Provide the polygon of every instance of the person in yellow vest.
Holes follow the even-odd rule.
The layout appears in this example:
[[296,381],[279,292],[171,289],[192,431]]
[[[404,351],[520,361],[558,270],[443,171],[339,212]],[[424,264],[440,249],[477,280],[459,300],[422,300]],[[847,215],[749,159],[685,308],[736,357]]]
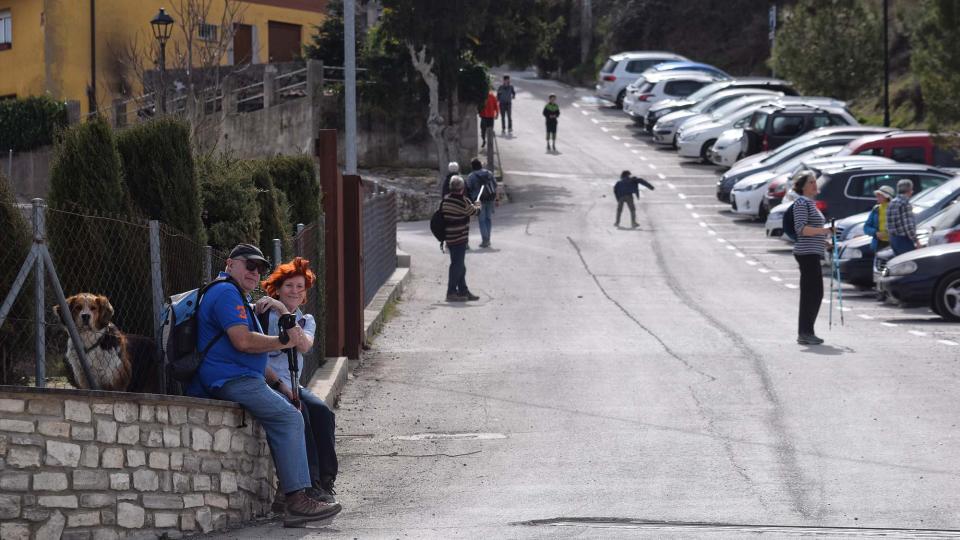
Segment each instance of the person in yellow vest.
[[882,186],[874,192],[877,202],[871,211],[864,226],[864,234],[870,235],[873,239],[871,243],[875,253],[889,245],[889,234],[887,224],[887,209],[891,201],[895,196],[893,188],[889,186]]

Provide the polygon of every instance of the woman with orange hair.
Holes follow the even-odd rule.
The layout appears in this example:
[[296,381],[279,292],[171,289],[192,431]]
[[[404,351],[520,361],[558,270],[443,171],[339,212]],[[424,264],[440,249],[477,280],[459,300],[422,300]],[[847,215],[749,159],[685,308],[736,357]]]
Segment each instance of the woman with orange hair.
[[[325,402],[301,386],[299,380],[292,381],[286,350],[269,353],[267,370],[272,370],[278,377],[273,388],[293,401],[295,390],[298,394],[305,425],[305,437],[310,471],[315,491],[311,493],[313,497],[328,503],[334,503],[334,484],[338,470],[338,462],[335,449],[335,414]],[[261,285],[267,295],[258,300],[255,307],[262,325],[268,335],[279,335],[279,319],[282,314],[292,313],[307,338],[296,350],[297,374],[302,373],[303,355],[312,348],[317,325],[312,315],[302,313],[299,307],[307,301],[307,291],[315,285],[316,277],[309,267],[309,261],[297,256],[292,261],[279,265]]]

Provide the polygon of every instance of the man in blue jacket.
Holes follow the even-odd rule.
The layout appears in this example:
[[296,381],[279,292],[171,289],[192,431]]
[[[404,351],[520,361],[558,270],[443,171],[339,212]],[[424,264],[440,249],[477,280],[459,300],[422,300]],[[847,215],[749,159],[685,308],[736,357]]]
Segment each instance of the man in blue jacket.
[[639,198],[639,193],[638,184],[642,184],[650,190],[655,190],[654,186],[642,178],[631,176],[630,170],[625,170],[621,173],[620,180],[614,185],[614,193],[618,204],[617,208],[615,226],[619,228],[623,206],[626,205],[629,209],[631,216],[631,227],[635,229],[638,225],[636,219],[636,212],[633,197]]
[[265,335],[245,295],[257,288],[262,274],[269,272],[269,265],[259,248],[249,244],[239,244],[230,253],[225,270],[218,277],[222,282],[211,286],[203,296],[196,312],[198,330],[197,351],[208,350],[187,392],[195,397],[209,397],[236,402],[245,408],[264,428],[275,465],[281,489],[286,495],[284,526],[293,526],[334,516],[342,509],[338,503],[326,504],[313,495],[304,435],[304,422],[301,413],[283,396],[270,388],[279,386],[276,373],[267,372],[268,353],[298,346],[306,339],[302,329],[298,325],[288,331],[286,338]]

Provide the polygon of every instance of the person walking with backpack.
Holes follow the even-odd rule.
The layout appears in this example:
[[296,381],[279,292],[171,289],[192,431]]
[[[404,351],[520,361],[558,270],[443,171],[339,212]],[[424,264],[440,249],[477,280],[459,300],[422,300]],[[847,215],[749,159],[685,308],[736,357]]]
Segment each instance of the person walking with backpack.
[[[481,206],[478,221],[481,237],[481,248],[490,247],[491,243],[492,219],[495,207],[499,205],[499,196],[497,189],[496,180],[492,172],[484,168],[480,159],[474,159],[471,163],[472,172],[468,177],[466,183],[470,198],[475,202],[479,202]],[[481,194],[481,186],[483,189]]]
[[504,75],[502,84],[497,88],[497,98],[499,106],[501,118],[501,128],[503,134],[508,130],[512,133],[513,129],[512,124],[512,102],[516,95],[515,89],[511,83],[511,79],[509,75]]
[[446,298],[447,302],[461,302],[479,300],[478,296],[472,294],[467,286],[465,278],[466,273],[465,256],[469,239],[470,217],[477,214],[480,210],[480,203],[472,203],[465,195],[465,183],[461,176],[452,176],[450,183],[450,192],[443,200],[440,208],[446,228],[445,240],[450,256],[450,264],[448,274],[448,284]]
[[556,140],[558,121],[560,114],[560,110],[559,106],[556,102],[557,96],[551,93],[548,98],[548,102],[545,106],[542,113],[545,118],[546,124],[546,131],[547,151],[551,151],[551,138],[553,144],[552,149],[555,153],[556,149]]
[[[295,257],[292,261],[278,266],[260,286],[267,294],[258,300],[255,307],[262,327],[270,337],[280,335],[280,316],[287,313],[293,314],[297,325],[302,328],[305,339],[295,348],[296,368],[295,373],[291,373],[288,350],[268,352],[268,368],[277,376],[273,388],[293,401],[295,395],[301,406],[300,411],[304,419],[307,454],[312,484],[318,499],[328,503],[336,502],[334,486],[338,471],[338,461],[335,448],[335,414],[325,402],[300,384],[300,377],[303,373],[304,355],[312,348],[316,331],[316,323],[312,315],[302,313],[299,307],[306,303],[307,293],[317,280],[309,265],[309,261],[301,257]],[[277,497],[276,502],[282,501],[282,497]]]
[[269,271],[269,265],[258,247],[248,244],[239,244],[232,250],[216,283],[205,292],[195,313],[197,328],[197,350],[206,352],[186,394],[196,397],[214,398],[238,403],[264,427],[275,465],[280,487],[285,496],[284,509],[284,526],[295,526],[308,522],[330,518],[341,511],[340,504],[322,502],[313,491],[305,442],[303,417],[288,399],[270,387],[279,386],[274,373],[267,369],[268,353],[292,347],[302,348],[309,343],[302,328],[295,326],[288,331],[285,338],[265,335],[246,296],[259,285],[261,275]]
[[619,227],[621,215],[624,205],[628,207],[631,217],[631,227],[635,229],[638,225],[636,219],[636,212],[633,199],[635,197],[639,200],[639,190],[638,185],[642,184],[650,190],[655,190],[654,186],[644,179],[637,177],[632,177],[629,170],[623,170],[620,176],[620,180],[614,185],[614,193],[617,200],[617,209],[616,214],[615,227]]
[[823,340],[815,335],[814,326],[824,295],[821,261],[826,249],[826,237],[832,233],[832,228],[825,226],[825,218],[817,208],[813,200],[819,191],[814,173],[806,169],[795,176],[793,189],[799,196],[789,210],[793,213],[793,225],[796,236],[793,253],[800,270],[800,290],[797,343],[805,345],[815,345],[822,344]]
[[485,147],[487,140],[488,130],[491,130],[490,134],[492,137],[492,131],[494,128],[495,119],[499,116],[499,106],[498,101],[492,90],[489,90],[484,103],[479,112],[481,136],[482,143],[481,147]]
[[895,254],[899,255],[921,247],[916,234],[916,218],[909,200],[913,194],[913,182],[908,179],[902,179],[897,182],[897,190],[898,196],[892,201],[887,209],[887,222],[890,238],[890,244]]

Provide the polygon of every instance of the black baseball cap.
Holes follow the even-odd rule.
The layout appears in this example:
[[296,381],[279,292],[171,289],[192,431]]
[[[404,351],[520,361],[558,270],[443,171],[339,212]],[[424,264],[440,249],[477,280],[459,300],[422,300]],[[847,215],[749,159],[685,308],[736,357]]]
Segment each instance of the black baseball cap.
[[244,243],[241,243],[234,247],[229,256],[230,259],[244,259],[261,261],[266,264],[267,268],[270,268],[270,263],[266,259],[260,249],[253,245]]

